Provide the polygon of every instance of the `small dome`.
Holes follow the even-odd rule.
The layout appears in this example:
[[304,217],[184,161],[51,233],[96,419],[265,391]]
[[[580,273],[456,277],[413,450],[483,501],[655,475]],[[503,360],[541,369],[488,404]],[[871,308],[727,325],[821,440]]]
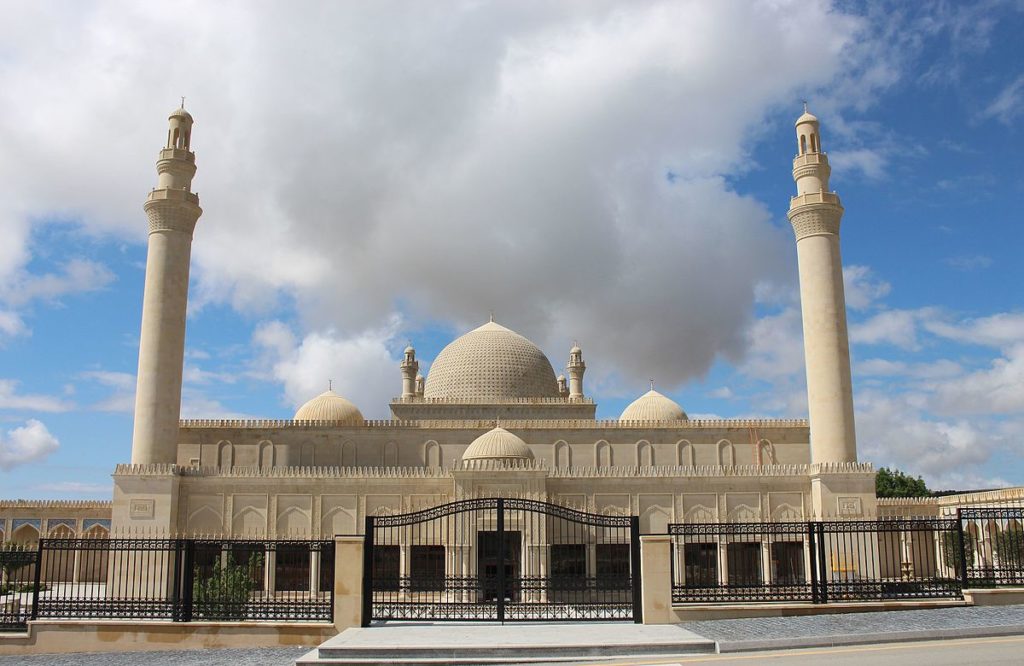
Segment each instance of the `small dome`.
[[798,125],[805,123],[817,123],[819,122],[818,118],[809,112],[806,111],[797,119],[795,124]]
[[409,353],[414,353],[415,349],[410,345],[404,349],[404,353],[408,354]]
[[574,345],[570,350],[570,354],[582,353],[581,349],[578,345]]
[[189,123],[193,123],[193,118],[190,113],[186,111],[183,107],[179,107],[181,108],[177,108],[170,114],[169,119],[177,118],[181,118],[185,120]]
[[688,420],[687,416],[679,404],[660,393],[652,389],[633,402],[625,409],[620,417],[621,421],[661,421]]
[[527,398],[555,398],[559,395],[554,371],[548,359],[538,347],[524,337],[492,321],[461,336],[446,346],[433,361],[426,379],[425,397],[453,400],[487,401],[498,402]]
[[507,460],[518,459],[533,460],[533,453],[522,439],[510,432],[500,427],[496,427],[474,440],[466,450],[462,457],[463,461],[488,459]]
[[364,418],[358,408],[351,402],[330,390],[328,390],[304,404],[297,411],[294,417],[295,420],[326,421],[342,423],[349,425],[362,425]]

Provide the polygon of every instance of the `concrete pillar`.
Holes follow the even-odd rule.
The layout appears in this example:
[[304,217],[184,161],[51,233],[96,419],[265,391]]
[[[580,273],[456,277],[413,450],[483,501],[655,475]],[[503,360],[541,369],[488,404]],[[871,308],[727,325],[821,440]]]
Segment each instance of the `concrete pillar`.
[[177,461],[178,425],[180,410],[186,315],[192,234],[197,220],[202,213],[197,195],[190,191],[192,178],[196,171],[194,154],[190,149],[192,118],[183,108],[171,113],[167,145],[161,152],[157,163],[158,187],[150,193],[144,206],[149,222],[149,239],[140,340],[134,427],[131,462],[135,464],[163,463],[172,464]]
[[310,551],[310,557],[309,584],[309,589],[312,595],[317,595],[319,592],[320,561],[321,551]]
[[843,208],[837,195],[828,191],[830,169],[827,156],[821,149],[818,119],[806,112],[797,120],[798,154],[794,159],[793,174],[798,194],[792,198],[788,215],[794,230],[797,247],[807,382],[812,462],[856,462],[856,449],[848,334],[839,240],[839,229]]
[[337,536],[335,540],[334,615],[334,625],[339,632],[350,627],[357,627],[361,625],[363,605],[363,562],[364,536]]
[[678,621],[672,610],[671,549],[671,537],[667,535],[641,535],[641,554],[640,559],[642,586],[642,608],[644,624],[656,624],[673,623]]

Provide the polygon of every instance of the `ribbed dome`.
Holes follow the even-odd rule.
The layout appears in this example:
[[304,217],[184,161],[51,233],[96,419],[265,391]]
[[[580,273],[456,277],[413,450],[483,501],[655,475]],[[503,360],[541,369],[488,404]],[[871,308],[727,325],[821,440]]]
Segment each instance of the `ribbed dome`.
[[297,411],[294,418],[296,420],[325,421],[338,422],[350,425],[363,425],[364,418],[358,408],[351,402],[330,390],[328,390],[304,404]]
[[622,421],[657,421],[688,420],[687,416],[679,404],[653,389],[628,405],[620,417]]
[[557,384],[552,366],[541,350],[524,337],[492,321],[456,339],[442,350],[431,365],[425,384],[424,397],[473,401],[501,401],[519,398],[546,397],[558,397]]
[[819,123],[818,118],[809,112],[805,111],[796,121],[795,124],[799,125],[803,123]]
[[464,453],[461,459],[468,460],[497,459],[501,460],[518,459],[533,459],[532,451],[522,439],[510,432],[500,427],[496,427],[473,441]]

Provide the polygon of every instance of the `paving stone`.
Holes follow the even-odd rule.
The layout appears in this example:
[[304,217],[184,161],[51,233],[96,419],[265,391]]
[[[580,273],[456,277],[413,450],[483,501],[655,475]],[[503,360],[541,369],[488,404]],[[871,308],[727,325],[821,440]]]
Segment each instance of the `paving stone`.
[[292,666],[297,658],[308,652],[312,647],[289,647],[283,648],[235,649],[210,649],[174,651],[81,654],[13,656],[0,656],[0,666],[24,665],[29,666],[134,666],[141,664],[153,666]]

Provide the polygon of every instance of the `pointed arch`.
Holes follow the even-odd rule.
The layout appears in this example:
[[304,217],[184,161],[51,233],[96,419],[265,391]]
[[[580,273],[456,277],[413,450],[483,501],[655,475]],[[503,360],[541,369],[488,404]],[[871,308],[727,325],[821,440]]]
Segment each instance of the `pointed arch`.
[[18,543],[26,543],[37,542],[40,537],[40,530],[34,525],[30,523],[25,523],[15,528],[11,535],[11,541]]
[[281,511],[277,518],[276,533],[277,538],[304,537],[308,537],[310,532],[311,522],[311,517],[309,512],[297,506],[292,506]]
[[219,534],[223,533],[223,519],[221,513],[209,504],[203,504],[187,516],[187,528],[191,533],[214,534]]
[[655,457],[653,447],[649,441],[645,440],[639,440],[636,445],[636,464],[639,466],[655,466]]
[[275,465],[275,450],[271,441],[267,440],[262,440],[259,444],[259,465],[260,469],[267,470],[273,468]]
[[766,439],[760,439],[757,444],[757,459],[759,465],[772,465],[776,464],[775,451],[772,443]]
[[807,146],[806,135],[801,134],[799,139],[800,147],[800,154],[802,155],[806,154],[807,150]]
[[611,467],[613,464],[613,458],[611,446],[606,440],[600,440],[595,443],[595,466],[600,467]]
[[233,465],[233,446],[230,441],[222,440],[217,443],[217,455],[218,467],[222,469],[231,469]]
[[437,441],[433,440],[428,440],[424,445],[423,459],[425,467],[433,467],[437,468],[442,466],[442,453],[441,448]]
[[382,465],[385,467],[396,467],[398,464],[398,450],[397,443],[393,441],[388,441],[384,446],[382,450]]
[[735,453],[733,444],[727,439],[722,439],[717,442],[717,454],[718,464],[722,466],[735,466]]
[[566,469],[572,466],[572,453],[571,448],[565,440],[557,440],[553,446],[553,455],[555,467],[559,469]]
[[677,455],[677,464],[686,467],[695,467],[695,458],[693,444],[688,440],[684,439],[679,441],[676,443]]
[[350,441],[346,441],[341,446],[341,456],[340,463],[342,467],[353,467],[357,465],[356,448],[354,443]]

